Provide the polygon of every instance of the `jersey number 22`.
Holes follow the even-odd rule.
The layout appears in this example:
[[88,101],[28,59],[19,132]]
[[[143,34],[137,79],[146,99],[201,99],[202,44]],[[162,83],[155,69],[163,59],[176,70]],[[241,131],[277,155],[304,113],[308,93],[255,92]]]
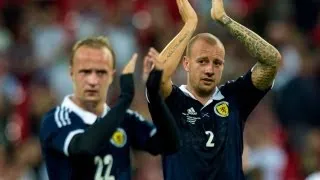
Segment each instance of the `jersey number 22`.
[[[97,169],[95,175],[95,179],[93,180],[115,180],[115,177],[111,175],[110,175],[113,163],[113,159],[112,155],[107,155],[103,157],[105,158],[101,158],[100,156],[96,156],[94,160],[96,165],[97,165]],[[105,171],[103,174],[103,170],[105,169]]]

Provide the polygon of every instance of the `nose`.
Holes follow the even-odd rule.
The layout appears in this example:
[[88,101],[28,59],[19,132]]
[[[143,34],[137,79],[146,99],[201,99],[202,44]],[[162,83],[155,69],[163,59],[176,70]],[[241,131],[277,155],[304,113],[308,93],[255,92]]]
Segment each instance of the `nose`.
[[88,76],[87,81],[89,85],[94,87],[94,86],[98,85],[99,79],[99,78],[96,73],[92,73]]
[[205,74],[209,76],[213,76],[214,74],[214,68],[212,63],[208,63],[208,64],[205,69]]

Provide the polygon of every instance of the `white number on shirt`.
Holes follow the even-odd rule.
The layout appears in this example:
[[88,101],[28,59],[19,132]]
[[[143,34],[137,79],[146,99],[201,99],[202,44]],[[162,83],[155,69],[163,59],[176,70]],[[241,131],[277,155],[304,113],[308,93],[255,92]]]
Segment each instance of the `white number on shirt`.
[[[96,165],[97,165],[97,169],[95,175],[95,180],[115,180],[115,177],[111,175],[110,175],[113,163],[113,159],[112,155],[106,155],[103,159],[99,156],[96,156],[94,160]],[[103,175],[103,172],[104,169],[106,169],[104,173]]]
[[206,147],[214,147],[215,144],[213,143],[214,135],[212,131],[205,131],[206,135],[209,135],[209,137],[206,144]]

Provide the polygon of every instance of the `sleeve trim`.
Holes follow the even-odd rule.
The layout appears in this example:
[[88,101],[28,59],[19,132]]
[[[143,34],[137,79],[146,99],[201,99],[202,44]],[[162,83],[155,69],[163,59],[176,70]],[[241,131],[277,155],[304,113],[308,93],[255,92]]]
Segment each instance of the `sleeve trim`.
[[64,143],[64,147],[63,150],[65,155],[68,156],[69,156],[69,154],[68,149],[71,141],[74,136],[81,133],[84,133],[84,130],[82,129],[76,129],[78,130],[71,131],[66,138]]
[[157,128],[153,128],[150,132],[149,136],[152,137],[157,133]]

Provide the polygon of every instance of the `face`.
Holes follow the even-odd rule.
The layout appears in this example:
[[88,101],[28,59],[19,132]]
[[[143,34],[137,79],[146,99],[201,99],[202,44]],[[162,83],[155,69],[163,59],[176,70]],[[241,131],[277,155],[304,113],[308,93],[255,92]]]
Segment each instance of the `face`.
[[220,82],[224,66],[224,62],[225,52],[224,47],[220,44],[212,45],[205,41],[200,39],[195,42],[194,43],[191,50],[190,57],[184,57],[183,65],[185,69],[188,73],[188,84],[197,95],[204,97],[210,96],[214,92],[215,88]]
[[106,101],[108,88],[112,82],[114,73],[112,55],[109,49],[105,48],[92,48],[85,46],[83,46],[76,50],[73,61],[73,64],[70,68],[70,72],[73,83],[74,89],[75,98],[81,102],[103,103]]

